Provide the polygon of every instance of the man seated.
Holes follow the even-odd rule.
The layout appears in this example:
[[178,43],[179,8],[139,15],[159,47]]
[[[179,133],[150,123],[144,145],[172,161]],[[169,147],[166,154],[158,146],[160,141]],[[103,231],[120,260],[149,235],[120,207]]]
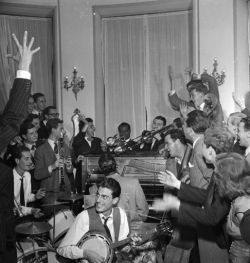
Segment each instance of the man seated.
[[[94,262],[99,263],[104,262],[104,258],[98,251],[94,245],[92,249],[86,249],[77,247],[77,244],[86,233],[94,231],[98,232],[110,238],[112,242],[120,241],[128,237],[129,233],[129,227],[126,213],[120,208],[115,207],[118,203],[121,192],[120,184],[114,178],[107,178],[100,183],[96,197],[96,205],[93,207],[83,211],[79,214],[71,227],[62,241],[57,251],[59,255],[71,259],[84,259],[88,262]],[[135,235],[131,237],[135,241],[141,240]],[[123,248],[127,251],[127,247]]]
[[[119,201],[117,205],[125,210],[129,219],[131,229],[131,233],[135,233],[141,234],[145,229],[143,222],[146,221],[149,210],[146,198],[138,180],[139,179],[127,177],[122,177],[117,170],[117,164],[114,158],[110,154],[105,153],[100,157],[98,162],[101,172],[105,174],[106,178],[112,178],[118,181],[121,187],[121,196]],[[95,194],[98,190],[96,184],[89,189],[91,194]]]
[[27,203],[34,202],[35,200],[42,199],[45,195],[45,190],[43,189],[39,189],[36,194],[34,194],[30,191],[32,190],[31,185],[31,176],[29,172],[29,171],[33,164],[31,158],[31,154],[29,149],[25,146],[20,146],[16,152],[15,160],[16,164],[15,168],[13,169],[14,183],[14,195],[16,199],[16,200],[22,207],[22,214],[27,215],[31,214],[35,217],[39,217],[43,214],[40,213],[40,209],[37,208],[27,207]]
[[[140,148],[145,151],[158,151],[158,147],[162,144],[164,143],[164,134],[162,133],[156,133],[153,138],[150,138],[143,143],[141,144]],[[167,124],[166,119],[162,116],[158,116],[153,120],[152,127],[152,132],[156,131],[162,128]],[[145,136],[144,132],[143,131],[143,136]]]
[[33,93],[34,105],[34,110],[31,112],[34,114],[36,114],[40,116],[40,118],[42,118],[43,110],[45,109],[46,105],[46,99],[44,95],[45,94],[39,93],[35,93],[34,95]]
[[49,135],[46,126],[46,122],[47,124],[48,120],[57,118],[59,117],[59,113],[57,113],[57,111],[56,107],[52,106],[49,106],[45,108],[43,113],[44,117],[44,121],[43,119],[40,123],[40,128],[38,130],[38,138],[39,140],[43,140],[48,139]]

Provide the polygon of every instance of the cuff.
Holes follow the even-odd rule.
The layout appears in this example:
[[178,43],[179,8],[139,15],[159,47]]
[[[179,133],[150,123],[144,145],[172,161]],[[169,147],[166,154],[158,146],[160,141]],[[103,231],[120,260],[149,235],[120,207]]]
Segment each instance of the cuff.
[[31,214],[32,208],[30,207],[26,207],[22,206],[22,210],[25,215],[27,215]]
[[49,173],[51,174],[52,173],[52,169],[51,164],[48,168]]
[[17,70],[17,73],[16,78],[21,78],[30,80],[31,79],[31,75],[30,72],[21,70]]

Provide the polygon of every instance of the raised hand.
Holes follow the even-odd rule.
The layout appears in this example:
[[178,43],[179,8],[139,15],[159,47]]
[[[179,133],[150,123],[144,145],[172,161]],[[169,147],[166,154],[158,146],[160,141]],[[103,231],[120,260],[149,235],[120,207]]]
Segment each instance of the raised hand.
[[187,68],[183,71],[190,76],[192,78],[193,71],[192,68]]
[[237,96],[233,91],[232,96],[232,97],[235,103],[239,106],[241,111],[245,108],[245,98],[244,100],[243,96]]
[[158,178],[159,182],[168,186],[174,187],[175,188],[180,189],[180,184],[181,184],[180,182],[173,173],[167,170],[165,171],[167,172],[160,172],[157,176],[157,180]]
[[10,58],[19,63],[18,69],[20,70],[29,71],[29,69],[32,59],[33,54],[40,50],[40,47],[37,48],[33,50],[31,50],[34,40],[33,36],[28,46],[27,45],[27,36],[28,34],[26,30],[24,33],[23,42],[23,46],[20,45],[19,42],[16,37],[15,34],[12,34],[14,41],[15,42],[18,49],[18,50],[17,54],[13,55],[14,54],[9,54],[5,55],[5,57]]
[[169,75],[171,83],[171,90],[170,88],[171,91],[175,90],[175,81],[173,69],[170,65],[169,67]]
[[187,115],[189,112],[187,104],[184,102],[183,101],[180,105],[180,112],[182,116],[184,119],[185,121],[187,119]]

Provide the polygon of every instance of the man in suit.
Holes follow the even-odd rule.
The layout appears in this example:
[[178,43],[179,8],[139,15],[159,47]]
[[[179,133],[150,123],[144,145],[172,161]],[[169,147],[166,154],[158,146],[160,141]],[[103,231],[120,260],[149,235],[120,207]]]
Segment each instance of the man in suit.
[[[63,121],[57,118],[49,120],[46,125],[49,134],[49,138],[36,150],[35,155],[35,178],[41,182],[41,187],[46,189],[46,193],[45,198],[42,200],[44,204],[52,203],[60,197],[60,196],[71,193],[71,187],[69,179],[69,176],[73,176],[73,169],[71,161],[70,154],[69,145],[66,145],[63,141],[63,149],[61,149],[59,140],[64,132],[63,127]],[[44,212],[46,217],[53,213],[53,207],[45,207]]]
[[40,93],[36,93],[33,95],[34,103],[34,110],[31,112],[34,114],[36,114],[40,116],[41,119],[43,111],[45,109],[46,105],[46,99],[44,95],[45,94]]
[[240,121],[238,129],[239,145],[246,148],[245,152],[245,156],[248,162],[250,163],[250,118],[248,117],[244,118],[243,117]]
[[[38,48],[31,50],[34,39],[33,37],[30,43],[27,47],[27,33],[25,30],[23,41],[23,46],[20,45],[15,35],[13,33],[13,37],[18,49],[18,54],[16,55],[9,54],[5,56],[11,58],[19,62],[17,74],[17,78],[15,79],[9,100],[0,118],[0,153],[2,153],[10,142],[19,132],[19,126],[27,116],[28,112],[28,102],[31,88],[30,75],[30,66],[33,54],[37,52],[40,48]],[[0,182],[1,180],[0,189],[0,263],[17,263],[17,257],[15,243],[15,223],[13,211],[14,205],[14,188],[13,173],[11,169],[0,162]]]
[[[214,127],[223,127],[223,114],[221,105],[219,99],[219,95],[218,86],[216,80],[211,76],[207,74],[198,75],[193,73],[193,77],[201,80],[203,83],[197,82],[191,82],[187,86],[190,96],[192,102],[188,102],[183,100],[178,97],[175,90],[172,90],[169,94],[169,98],[170,102],[175,108],[180,109],[183,103],[191,107],[204,112],[204,114],[208,116],[211,122]],[[205,84],[208,83],[208,86]]]
[[49,106],[45,108],[43,112],[44,118],[45,119],[40,122],[40,128],[38,130],[38,138],[39,140],[43,140],[48,139],[49,135],[46,126],[47,121],[51,119],[57,118],[59,117],[59,113],[57,113],[57,111],[56,107],[52,106]]
[[[164,143],[164,137],[163,133],[158,133],[156,134],[155,134],[151,141],[151,138],[150,141],[146,141],[142,144],[141,145],[141,149],[145,151],[158,151],[159,146]],[[152,132],[156,131],[166,126],[167,121],[166,121],[165,117],[161,116],[157,116],[153,121],[152,126]]]
[[234,143],[233,152],[240,153],[238,154],[244,155],[245,153],[246,148],[242,146],[240,146],[238,136],[238,127],[241,119],[246,117],[248,116],[243,113],[237,112],[230,114],[228,118],[226,127],[229,132],[231,133],[234,138]]
[[124,122],[118,126],[119,137],[122,138],[122,139],[128,150],[136,150],[137,146],[138,147],[135,141],[132,140],[130,136],[131,136],[131,128],[129,124]]
[[[74,151],[72,155],[72,162],[75,168],[76,168],[75,185],[75,186],[79,192],[80,191],[81,185],[81,179],[82,175],[81,168],[81,162],[84,158],[84,155],[91,153],[102,153],[102,149],[101,144],[102,140],[98,137],[94,137],[95,127],[92,119],[91,118],[87,118],[85,119],[83,115],[79,124],[79,132],[76,136],[73,141],[73,147]],[[88,178],[83,178],[86,179]]]
[[204,138],[204,134],[208,126],[208,122],[206,118],[201,111],[195,110],[187,114],[187,118],[185,122],[183,127],[186,138],[191,138],[193,145],[193,152],[190,159],[190,181],[192,186],[195,186],[203,189],[207,188],[211,178],[213,170],[211,166],[204,161],[202,153],[203,142]]
[[[227,236],[224,230],[223,226],[230,209],[230,200],[226,198],[222,198],[216,190],[214,178],[212,178],[207,189],[202,189],[182,183],[175,177],[173,173],[166,171],[158,175],[160,182],[177,189],[177,197],[165,193],[163,200],[156,200],[153,206],[156,210],[165,211],[172,210],[177,212],[178,222],[182,224],[191,226],[196,228],[197,232],[199,246],[200,262],[203,263],[217,263],[228,262],[228,247]],[[217,128],[211,129],[209,128],[205,133],[203,148],[202,153],[207,162],[215,164],[215,159],[217,154],[231,151],[233,146],[233,136],[225,130]]]

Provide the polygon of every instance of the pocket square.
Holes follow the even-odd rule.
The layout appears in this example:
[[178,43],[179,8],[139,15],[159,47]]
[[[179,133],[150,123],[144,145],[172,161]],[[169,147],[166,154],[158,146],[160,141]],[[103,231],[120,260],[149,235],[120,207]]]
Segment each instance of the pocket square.
[[194,165],[192,165],[189,161],[188,166],[190,168],[194,167]]

